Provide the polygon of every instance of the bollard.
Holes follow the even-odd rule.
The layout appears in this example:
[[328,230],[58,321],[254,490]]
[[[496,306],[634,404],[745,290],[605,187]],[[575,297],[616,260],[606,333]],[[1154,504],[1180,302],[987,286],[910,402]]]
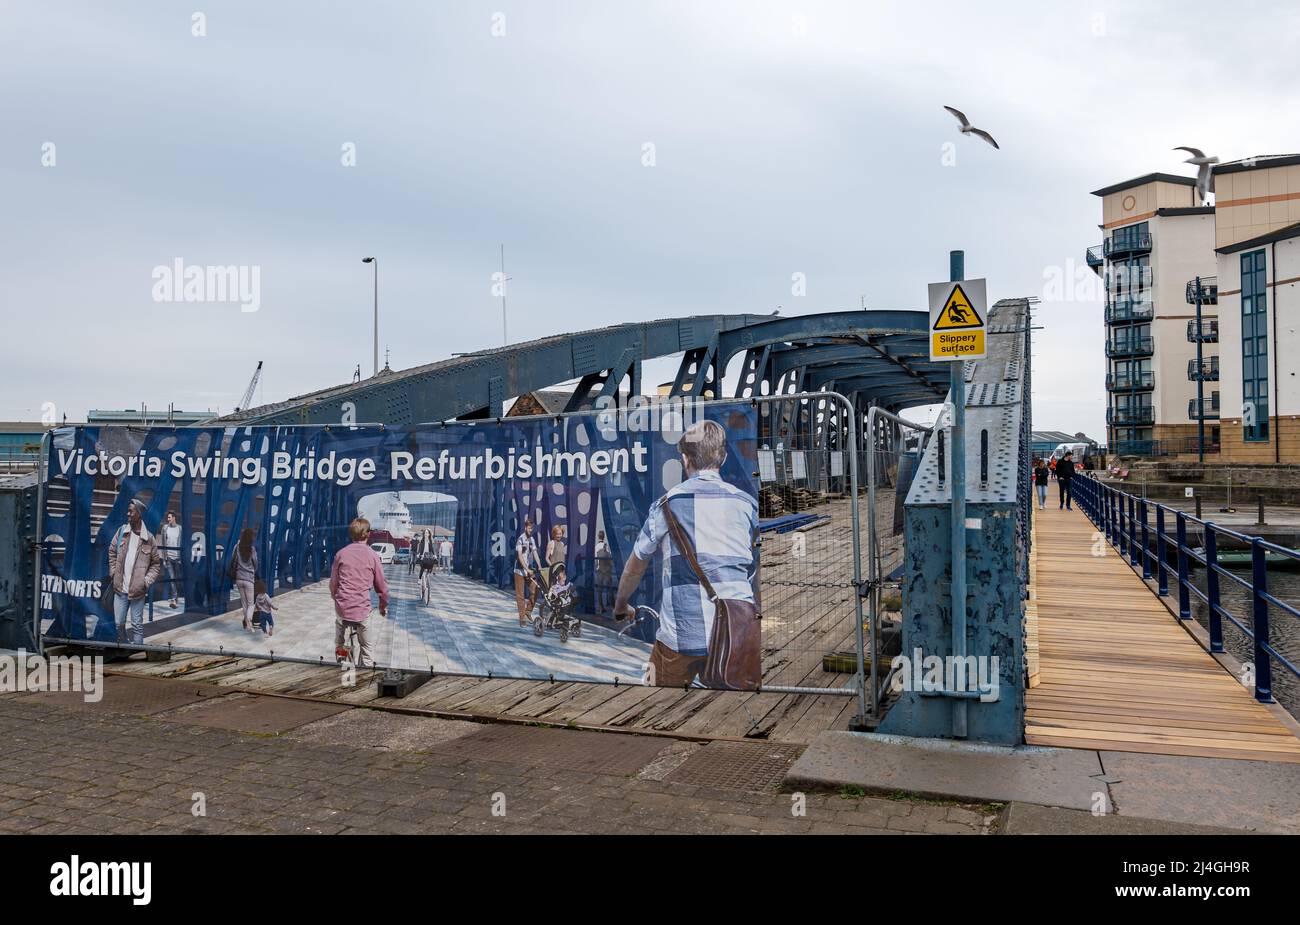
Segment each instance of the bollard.
[[1195,516],[1197,520],[1202,520],[1202,511],[1201,498],[1198,494],[1195,498]]
[[1257,526],[1266,526],[1265,515],[1265,507],[1263,498],[1261,497],[1258,501],[1258,507]]

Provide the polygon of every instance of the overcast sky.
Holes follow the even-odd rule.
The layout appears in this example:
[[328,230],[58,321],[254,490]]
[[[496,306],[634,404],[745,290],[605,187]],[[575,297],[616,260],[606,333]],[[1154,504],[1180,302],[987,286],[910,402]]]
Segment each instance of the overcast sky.
[[[1300,149],[1296,118],[1298,13],[1281,3],[729,3],[713,2],[195,3],[9,3],[0,8],[0,293],[6,325],[0,419],[36,420],[47,401],[74,421],[91,408],[233,408],[259,359],[266,363],[260,399],[271,401],[350,379],[355,365],[371,370],[371,271],[359,257],[380,255],[381,339],[397,369],[501,343],[500,306],[490,289],[505,242],[512,341],[620,322],[702,313],[806,313],[857,308],[925,308],[925,284],[946,278],[949,249],[967,250],[967,275],[988,277],[990,298],[1041,295],[1034,355],[1034,426],[1105,436],[1101,307],[1082,259],[1099,240],[1100,203],[1089,190],[1154,170],[1191,174],[1172,147],[1193,144],[1225,159]],[[245,265],[260,271],[260,305],[155,301],[155,269],[187,265]],[[1000,141],[1001,152],[959,134],[942,104],[956,105]],[[805,274],[806,296],[792,295],[792,273]],[[355,166],[343,166],[345,144],[355,145]]]

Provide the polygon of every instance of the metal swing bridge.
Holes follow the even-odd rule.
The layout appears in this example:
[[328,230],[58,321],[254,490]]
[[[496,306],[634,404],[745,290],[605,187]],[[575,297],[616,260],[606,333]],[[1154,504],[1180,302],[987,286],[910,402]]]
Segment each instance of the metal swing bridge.
[[[610,326],[481,351],[337,386],[230,414],[177,433],[176,439],[252,453],[243,428],[275,426],[287,441],[299,425],[411,425],[501,418],[506,400],[561,383],[579,381],[560,416],[621,402],[642,392],[642,365],[646,360],[681,355],[667,398],[699,400],[749,399],[759,408],[759,446],[774,448],[778,462],[772,493],[796,505],[807,487],[835,497],[820,517],[836,529],[772,534],[764,539],[764,584],[776,589],[764,603],[767,646],[764,691],[844,693],[857,684],[859,719],[866,701],[862,610],[865,600],[874,631],[884,577],[902,573],[902,541],[894,540],[892,564],[876,542],[863,544],[872,562],[864,562],[858,533],[899,534],[907,501],[907,627],[914,622],[912,611],[940,600],[947,558],[927,543],[943,533],[944,447],[921,428],[905,439],[898,413],[909,407],[950,401],[951,364],[930,362],[928,313],[904,310],[864,310],[792,316],[707,315]],[[972,449],[968,470],[997,473],[986,500],[1013,513],[984,558],[1023,588],[1027,517],[1015,515],[1027,490],[1015,480],[1028,431],[1028,302],[1022,299],[1000,302],[990,310],[991,361],[965,365],[965,400],[976,425],[985,414],[981,447]],[[868,473],[897,492],[889,527],[860,522],[856,488],[867,489]],[[244,513],[215,486],[202,519],[219,535],[227,535]],[[857,670],[822,675],[825,655],[857,648]],[[1020,712],[1016,708],[987,727],[992,737],[1019,736]],[[117,523],[124,514],[125,486],[117,502],[85,515]],[[308,558],[271,548],[266,561],[306,562]],[[321,562],[291,580],[295,586],[320,577]],[[872,703],[888,681],[873,663]],[[29,570],[19,602],[34,600],[34,569]],[[18,645],[25,620],[14,619],[9,636]],[[808,456],[802,475],[790,454]],[[289,544],[293,532],[283,529],[275,541]],[[854,705],[846,704],[838,722],[847,723]],[[839,476],[827,457],[841,453]],[[739,376],[723,382],[738,358]],[[901,456],[912,456],[904,476]],[[310,524],[310,511],[295,523]],[[1017,651],[1022,642],[1004,638]]]

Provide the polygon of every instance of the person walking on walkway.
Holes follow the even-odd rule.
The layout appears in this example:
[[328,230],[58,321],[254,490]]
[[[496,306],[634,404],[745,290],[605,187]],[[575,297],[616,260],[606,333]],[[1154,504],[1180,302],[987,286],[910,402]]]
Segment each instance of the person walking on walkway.
[[241,531],[239,540],[232,555],[229,567],[229,574],[239,593],[243,614],[243,628],[252,632],[256,598],[255,583],[257,578],[258,560],[257,551],[253,544],[255,532],[252,528],[246,528]]
[[330,591],[336,610],[335,629],[336,658],[343,660],[351,655],[346,642],[346,631],[354,627],[360,652],[356,667],[374,666],[368,629],[371,615],[371,589],[378,594],[380,616],[386,617],[389,600],[389,590],[379,555],[369,546],[370,524],[368,520],[358,517],[349,524],[348,530],[350,542],[335,555],[331,568]]
[[178,593],[181,574],[180,547],[182,534],[175,512],[168,511],[158,535],[162,565],[165,576],[166,586],[170,593],[170,603],[173,608],[179,608]]
[[554,525],[551,531],[551,537],[546,547],[545,556],[548,579],[548,584],[557,566],[565,565],[567,556],[567,545],[564,539],[564,528],[559,525]]
[[1072,480],[1075,474],[1072,451],[1067,451],[1056,467],[1056,476],[1058,481],[1060,502],[1060,507],[1067,510],[1072,510]]
[[151,588],[157,580],[162,569],[162,559],[156,544],[156,539],[143,524],[144,503],[134,498],[127,508],[127,523],[118,530],[108,548],[109,568],[114,590],[113,605],[116,626],[119,633],[125,632],[130,643],[143,644],[143,612]]
[[534,525],[532,519],[525,517],[523,531],[517,538],[515,549],[514,585],[520,627],[526,625],[536,604],[536,597],[533,592],[536,581],[533,577],[533,570],[542,571],[536,540],[534,536]]
[[1045,509],[1050,471],[1044,460],[1040,457],[1035,459],[1032,473],[1038,499],[1039,510]]

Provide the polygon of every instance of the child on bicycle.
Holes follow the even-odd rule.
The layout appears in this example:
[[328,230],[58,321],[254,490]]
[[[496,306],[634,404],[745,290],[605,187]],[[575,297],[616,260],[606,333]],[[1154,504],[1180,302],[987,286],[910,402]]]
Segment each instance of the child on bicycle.
[[330,591],[336,610],[335,633],[336,657],[341,661],[351,657],[345,642],[347,629],[354,629],[360,651],[356,667],[373,666],[368,632],[372,589],[378,594],[380,616],[386,617],[389,598],[389,591],[379,555],[369,546],[370,524],[368,520],[358,517],[351,522],[348,529],[350,542],[335,555],[331,570]]

